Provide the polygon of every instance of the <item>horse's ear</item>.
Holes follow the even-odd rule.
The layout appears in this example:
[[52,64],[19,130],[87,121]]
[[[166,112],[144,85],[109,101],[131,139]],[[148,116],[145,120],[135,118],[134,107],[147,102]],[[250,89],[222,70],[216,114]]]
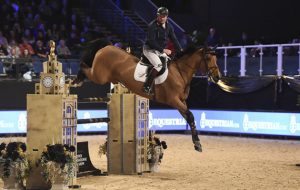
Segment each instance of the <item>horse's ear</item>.
[[216,52],[218,45],[213,46],[215,47],[211,47],[207,48],[205,53],[208,54],[216,55]]
[[212,50],[210,51],[216,51],[216,50],[218,46],[218,44],[216,45],[210,49]]

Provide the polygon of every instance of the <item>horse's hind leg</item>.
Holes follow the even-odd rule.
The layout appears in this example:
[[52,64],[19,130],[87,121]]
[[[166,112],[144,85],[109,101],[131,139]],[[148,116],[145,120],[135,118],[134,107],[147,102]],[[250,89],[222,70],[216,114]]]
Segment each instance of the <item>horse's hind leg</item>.
[[193,113],[187,108],[186,104],[182,102],[183,106],[184,105],[182,109],[179,109],[179,111],[181,114],[185,119],[189,125],[191,129],[192,137],[192,142],[193,140],[195,150],[202,152],[202,148],[199,137],[198,136],[198,132],[197,132]]

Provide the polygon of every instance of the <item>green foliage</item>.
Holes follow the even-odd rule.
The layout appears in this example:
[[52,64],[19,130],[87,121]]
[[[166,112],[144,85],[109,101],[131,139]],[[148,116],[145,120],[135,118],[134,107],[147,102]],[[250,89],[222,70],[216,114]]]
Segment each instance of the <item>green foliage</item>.
[[53,183],[55,180],[56,175],[62,176],[63,177],[67,177],[64,179],[66,183],[74,175],[76,168],[76,159],[73,153],[75,152],[75,147],[73,146],[59,144],[55,144],[53,145],[47,145],[45,149],[42,153],[42,154],[41,158],[37,164],[41,164],[42,170],[43,168],[42,174],[46,181],[49,181]]
[[0,176],[2,179],[10,177],[12,171],[13,171],[15,176],[18,183],[23,185],[24,181],[28,176],[30,171],[30,165],[27,159],[25,154],[26,152],[26,144],[22,142],[10,142],[9,144],[1,143],[0,148],[0,168],[2,171],[0,172]]

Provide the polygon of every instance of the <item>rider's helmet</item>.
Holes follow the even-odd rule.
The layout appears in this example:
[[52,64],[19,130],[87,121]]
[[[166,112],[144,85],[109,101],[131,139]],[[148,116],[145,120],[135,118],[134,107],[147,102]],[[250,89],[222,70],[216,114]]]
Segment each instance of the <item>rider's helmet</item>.
[[161,7],[157,9],[157,16],[162,16],[160,15],[167,16],[168,16],[169,12],[167,8],[165,7]]

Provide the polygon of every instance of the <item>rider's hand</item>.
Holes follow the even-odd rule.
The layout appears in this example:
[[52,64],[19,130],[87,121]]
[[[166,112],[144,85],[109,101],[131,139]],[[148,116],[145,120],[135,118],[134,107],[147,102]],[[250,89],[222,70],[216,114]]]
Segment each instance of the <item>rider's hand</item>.
[[171,55],[172,51],[168,49],[163,49],[163,52],[167,54],[167,55]]

